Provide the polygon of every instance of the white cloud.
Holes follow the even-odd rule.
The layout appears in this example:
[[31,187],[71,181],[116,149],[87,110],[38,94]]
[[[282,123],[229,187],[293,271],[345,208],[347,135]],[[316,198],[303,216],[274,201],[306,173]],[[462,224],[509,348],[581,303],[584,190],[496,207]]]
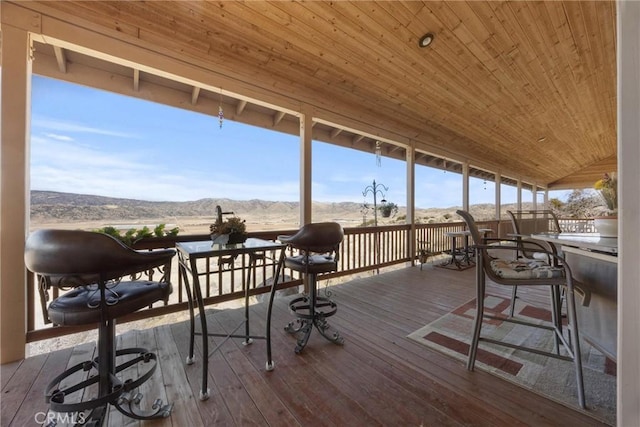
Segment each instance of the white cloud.
[[242,178],[229,175],[180,167],[178,172],[140,161],[132,160],[130,154],[125,158],[117,153],[107,153],[74,143],[57,139],[53,142],[44,137],[32,137],[31,182],[31,189],[101,195],[125,198],[162,201],[187,201],[205,198],[258,199],[290,201],[298,201],[299,182],[243,182]]
[[56,119],[40,118],[39,117],[32,120],[32,127],[41,128],[62,133],[67,132],[83,133],[103,135],[131,139],[138,139],[141,137],[134,133],[126,132],[122,132],[77,124],[69,122],[64,122]]
[[48,138],[34,136],[31,138],[32,150],[32,154],[31,163],[34,168],[42,164],[61,168],[62,169],[69,169],[69,174],[74,170],[86,170],[94,173],[98,170],[108,168],[125,172],[129,169],[137,168],[148,169],[150,166],[137,162],[133,162],[115,154],[109,154],[69,141],[56,140],[55,142],[51,142]]
[[73,141],[74,139],[68,136],[55,134],[53,133],[46,133],[44,134],[47,138],[54,139],[60,141]]

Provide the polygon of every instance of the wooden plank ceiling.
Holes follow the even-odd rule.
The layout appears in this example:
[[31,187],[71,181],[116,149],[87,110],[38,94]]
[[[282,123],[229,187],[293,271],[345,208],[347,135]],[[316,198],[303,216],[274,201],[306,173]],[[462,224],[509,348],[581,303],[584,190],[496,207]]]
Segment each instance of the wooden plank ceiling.
[[[297,105],[311,105],[320,121],[315,125],[313,138],[372,152],[377,136],[385,142],[383,154],[403,159],[406,145],[416,146],[418,163],[444,168],[460,167],[461,162],[469,161],[475,176],[492,178],[486,171],[552,188],[585,187],[616,166],[616,10],[614,1],[520,2],[475,1],[467,2],[406,1],[214,2],[61,1],[57,2],[25,2],[22,6],[176,58],[259,88],[264,93],[277,93]],[[225,96],[225,116],[274,128],[282,122],[283,131],[298,132],[296,117]],[[87,61],[50,47],[35,51],[55,59],[56,74],[73,74],[71,64]],[[206,98],[214,105],[219,94],[205,93],[197,88],[163,83],[182,93],[195,105]],[[130,71],[136,89],[145,82],[162,85],[158,78]],[[430,47],[420,48],[417,41],[428,31],[436,37]],[[42,65],[42,74],[55,74]],[[267,114],[272,118],[267,122],[259,118]]]

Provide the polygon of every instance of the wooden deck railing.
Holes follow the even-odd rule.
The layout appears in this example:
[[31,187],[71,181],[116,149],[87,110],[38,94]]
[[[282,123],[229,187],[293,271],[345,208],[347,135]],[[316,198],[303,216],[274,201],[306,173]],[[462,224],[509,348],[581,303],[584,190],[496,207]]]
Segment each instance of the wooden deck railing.
[[566,232],[589,233],[593,233],[597,232],[595,228],[593,219],[575,219],[559,218],[558,220],[562,231]]
[[[451,240],[443,233],[464,230],[466,225],[462,222],[451,223],[415,224],[415,250],[410,254],[411,224],[370,227],[345,228],[345,237],[340,249],[340,257],[338,271],[321,276],[324,280],[416,261],[421,244],[428,242],[429,252],[435,254],[451,251]],[[247,283],[248,258],[240,256],[229,263],[221,265],[218,260],[206,259],[203,266],[211,274],[202,283],[205,303],[209,305],[242,298],[248,285],[251,296],[267,292],[271,288],[261,285],[275,274],[275,259],[268,258],[260,262],[251,276],[251,282]],[[27,273],[28,302],[27,343],[92,329],[88,327],[77,328],[53,326],[45,323],[37,281],[33,274]],[[156,305],[119,319],[119,323],[147,318],[184,310],[188,308],[184,282],[178,271],[177,256],[172,269],[173,294],[166,305]],[[135,245],[135,249],[146,250],[175,247],[176,242],[208,240],[210,235],[181,235],[170,238],[154,238],[142,240]],[[480,227],[493,229],[492,235],[503,237],[512,230],[509,221],[478,221]],[[298,230],[279,230],[249,233],[251,237],[275,240],[279,234],[294,234]],[[285,282],[280,281],[282,288],[297,286],[303,283],[299,273],[285,270]],[[562,219],[560,224],[570,230],[592,230],[584,224],[584,220],[570,220]]]

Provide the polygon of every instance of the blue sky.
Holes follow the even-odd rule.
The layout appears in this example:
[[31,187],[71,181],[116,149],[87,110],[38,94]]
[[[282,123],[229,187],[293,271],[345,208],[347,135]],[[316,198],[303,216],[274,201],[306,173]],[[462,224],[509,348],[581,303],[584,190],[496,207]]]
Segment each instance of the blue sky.
[[[32,87],[31,158],[31,189],[44,190],[159,201],[187,201],[205,198],[227,198],[241,200],[299,201],[299,137],[225,120],[220,129],[216,111],[210,116],[41,77],[34,75]],[[386,199],[402,206],[406,205],[406,168],[404,162],[382,157],[382,167],[377,167],[375,155],[313,141],[312,200],[324,202],[364,202],[363,190],[375,180],[387,186]],[[461,206],[462,175],[420,166],[416,168],[416,206],[420,208]],[[470,179],[471,203],[494,203],[494,183]],[[516,189],[503,186],[502,203],[516,202]],[[531,193],[523,194],[523,201],[531,201]],[[373,197],[369,194],[365,200],[371,205]]]

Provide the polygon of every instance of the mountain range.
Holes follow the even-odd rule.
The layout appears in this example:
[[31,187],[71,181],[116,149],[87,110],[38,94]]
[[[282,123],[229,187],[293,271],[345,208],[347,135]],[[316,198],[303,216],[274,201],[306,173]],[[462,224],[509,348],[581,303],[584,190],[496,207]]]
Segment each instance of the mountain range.
[[[231,211],[247,221],[248,229],[253,230],[297,227],[299,214],[299,202],[291,202],[256,200],[238,200],[209,198],[186,202],[150,201],[81,194],[33,190],[31,194],[31,223],[36,226],[45,226],[53,224],[82,224],[83,228],[95,228],[116,224],[155,224],[159,223],[174,224],[189,232],[199,232],[206,230],[215,217],[217,204],[226,212]],[[363,223],[362,203],[340,202],[333,203],[313,202],[313,221],[336,221],[346,226],[357,226]],[[450,222],[460,220],[455,212],[460,207],[416,209],[416,219],[422,223],[436,222]],[[472,211],[478,220],[482,217],[492,218],[494,214],[494,206],[490,204],[472,205]],[[406,207],[399,207],[397,214],[390,218],[383,218],[378,214],[378,224],[390,224],[404,222]],[[370,208],[365,219],[370,221],[373,217],[373,213]],[[515,209],[515,205],[505,205],[505,209]]]

